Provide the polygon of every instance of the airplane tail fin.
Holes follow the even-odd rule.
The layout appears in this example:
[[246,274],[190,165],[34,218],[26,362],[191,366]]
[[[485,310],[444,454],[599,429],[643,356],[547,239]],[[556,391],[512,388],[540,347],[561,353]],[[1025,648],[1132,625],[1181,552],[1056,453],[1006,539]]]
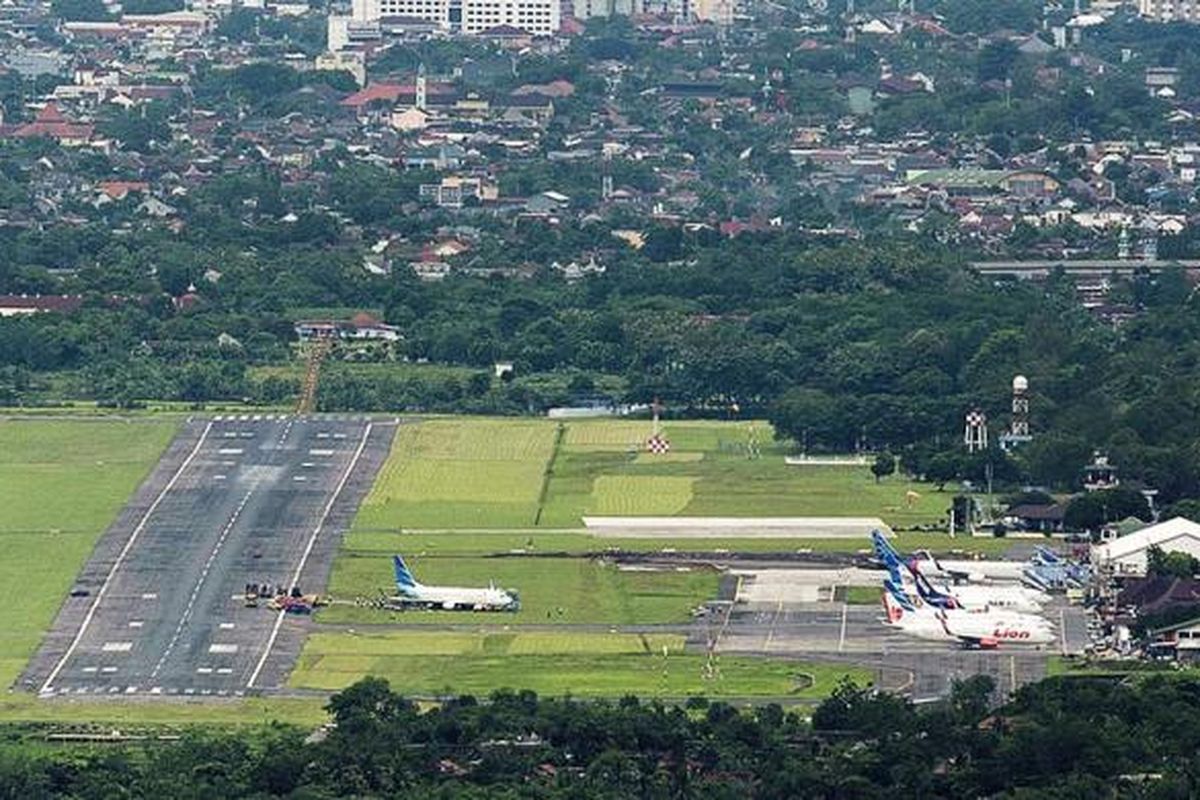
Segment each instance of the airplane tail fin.
[[1036,554],[1043,564],[1051,565],[1058,564],[1061,560],[1058,554],[1045,546],[1035,545]]
[[903,586],[903,581],[899,569],[902,561],[899,555],[879,530],[872,530],[871,537],[875,554],[889,572],[890,578],[896,585]]
[[953,596],[937,590],[930,584],[928,580],[919,570],[911,569],[919,596],[929,605],[939,608],[957,608],[959,604]]
[[906,612],[915,612],[915,607],[908,596],[904,591],[902,586],[894,582],[889,578],[884,579],[885,597],[885,604],[889,609],[889,618],[891,615],[891,607],[894,606]]
[[398,555],[393,555],[393,563],[396,583],[399,588],[413,588],[419,585],[405,563],[402,557]]

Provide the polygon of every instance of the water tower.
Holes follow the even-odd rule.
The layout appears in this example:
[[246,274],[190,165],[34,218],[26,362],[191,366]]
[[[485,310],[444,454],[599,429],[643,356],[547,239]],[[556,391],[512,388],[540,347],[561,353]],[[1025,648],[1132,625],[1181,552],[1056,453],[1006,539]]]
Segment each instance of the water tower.
[[1008,451],[1020,444],[1031,440],[1029,421],[1029,381],[1024,375],[1016,375],[1012,381],[1012,391],[1011,420],[1009,430],[1002,435],[1000,442],[1001,448]]

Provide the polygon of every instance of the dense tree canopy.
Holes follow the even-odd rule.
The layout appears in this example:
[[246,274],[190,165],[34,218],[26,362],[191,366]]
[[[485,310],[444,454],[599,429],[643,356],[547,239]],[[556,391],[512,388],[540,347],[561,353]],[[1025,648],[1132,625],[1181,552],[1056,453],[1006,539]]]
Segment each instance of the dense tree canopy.
[[992,679],[978,676],[956,685],[947,701],[919,710],[900,698],[845,685],[813,712],[811,722],[774,704],[747,710],[696,699],[685,708],[628,698],[616,703],[541,699],[528,692],[498,692],[484,703],[466,696],[423,711],[377,679],[366,679],[332,698],[329,707],[336,725],[321,742],[302,743],[305,733],[284,727],[227,733],[194,731],[175,744],[111,745],[93,749],[28,743],[11,736],[0,747],[0,797],[31,798],[119,796],[188,798],[461,797],[825,798],[1102,797],[1182,798],[1196,795],[1200,740],[1200,691],[1195,680],[1149,676],[1138,680],[1056,679],[1025,687],[1007,704],[995,710]]

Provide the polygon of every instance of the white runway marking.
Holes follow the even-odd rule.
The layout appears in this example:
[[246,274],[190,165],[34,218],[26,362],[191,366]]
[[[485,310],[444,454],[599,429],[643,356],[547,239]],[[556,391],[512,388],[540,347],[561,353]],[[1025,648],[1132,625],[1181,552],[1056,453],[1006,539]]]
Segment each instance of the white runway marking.
[[213,423],[209,421],[204,428],[193,449],[149,507],[116,559],[99,590],[80,627],[67,650],[48,676],[41,689],[42,693],[48,691],[66,662],[73,654],[91,622],[97,608],[107,592],[113,578],[125,559],[152,515],[168,492],[172,489],[180,477],[199,452],[211,429]]
[[[362,454],[368,441],[373,425],[369,421],[365,427],[359,444],[323,510],[311,534],[290,582],[292,586],[298,585],[304,568],[322,528]],[[286,612],[281,609],[277,615],[265,648],[247,683],[247,688],[253,688],[263,668],[276,640]]]
[[232,668],[227,667],[217,668],[217,674],[232,674]]
[[97,672],[98,668],[95,666],[90,666],[86,667],[83,667],[81,671],[84,673],[92,674]]
[[218,451],[219,454],[224,455],[240,455],[245,451],[241,448],[220,448]]
[[214,643],[210,645],[208,652],[215,654],[230,654],[238,652],[238,644]]
[[310,449],[308,454],[315,456],[329,456],[333,455],[335,451],[332,449]]
[[280,434],[277,444],[278,447],[283,447],[292,428],[294,423],[294,420],[285,416],[281,416],[279,420],[287,420]]
[[330,433],[326,432],[320,432],[316,434],[316,439],[326,439],[330,438]]
[[217,474],[219,475],[214,475],[214,480],[217,481],[221,481],[226,480],[227,476],[223,474]]
[[214,671],[212,667],[203,666],[205,667],[197,667],[195,671],[199,674],[210,674]]
[[162,687],[157,686],[150,688],[150,694],[154,695],[158,695],[162,693]]
[[107,674],[115,673],[117,670],[117,666],[103,666],[100,671]]
[[293,481],[298,482],[303,482],[308,480],[305,476],[297,475],[298,476],[293,476]]
[[222,630],[229,630],[235,628],[235,623],[229,622],[219,623],[219,628]]
[[156,677],[175,647],[183,630],[191,616],[198,596],[206,580],[214,562],[229,534],[254,491],[253,487],[246,493],[234,511],[222,532],[202,569],[175,631],[155,666],[150,674],[151,679]]
[[157,593],[152,592],[148,592],[141,595],[141,599],[146,600],[152,600],[157,599],[158,596]]
[[102,646],[101,650],[106,653],[121,652],[129,652],[132,648],[132,642],[105,642]]
[[142,620],[132,620],[128,622],[128,628],[139,628],[143,627],[144,623]]

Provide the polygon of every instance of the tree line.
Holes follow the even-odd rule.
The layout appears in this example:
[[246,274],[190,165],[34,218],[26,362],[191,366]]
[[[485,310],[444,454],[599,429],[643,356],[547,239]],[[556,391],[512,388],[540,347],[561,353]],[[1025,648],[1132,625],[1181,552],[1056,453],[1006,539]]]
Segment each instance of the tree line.
[[465,695],[423,710],[378,679],[367,678],[332,697],[327,706],[334,724],[317,736],[284,725],[230,731],[190,728],[179,742],[47,746],[13,729],[0,746],[0,798],[27,800],[80,797],[265,798],[435,797],[442,798],[823,798],[853,800],[897,797],[1079,798],[1084,797],[1189,798],[1200,790],[1200,683],[1191,678],[1148,674],[1127,682],[1109,678],[1057,678],[1024,687],[997,709],[993,680],[981,675],[956,684],[947,700],[918,709],[904,699],[846,683],[810,715],[773,704],[747,709],[696,698],[681,707],[628,697],[614,702],[540,698],[530,692],[499,691],[482,701]]

